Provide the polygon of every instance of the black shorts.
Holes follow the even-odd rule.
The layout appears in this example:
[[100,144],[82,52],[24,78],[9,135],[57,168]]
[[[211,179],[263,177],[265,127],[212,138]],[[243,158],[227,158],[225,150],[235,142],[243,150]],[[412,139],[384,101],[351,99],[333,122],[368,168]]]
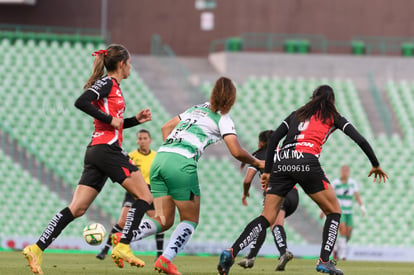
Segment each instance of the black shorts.
[[288,193],[284,199],[281,209],[285,211],[285,218],[289,217],[289,216],[295,212],[298,206],[299,200],[298,191],[296,188],[292,188]]
[[305,153],[299,158],[291,158],[278,160],[274,163],[270,177],[267,192],[269,194],[275,194],[286,198],[287,194],[297,182],[307,194],[313,194],[328,188],[329,182],[325,174],[320,165],[318,158],[311,154]]
[[104,185],[108,177],[114,182],[122,183],[131,173],[139,170],[130,160],[128,154],[116,145],[99,144],[92,146],[88,146],[86,150],[84,161],[84,168],[79,184],[92,187],[100,192]]
[[[128,192],[126,192],[125,195],[124,199],[122,203],[122,207],[131,207],[132,205],[135,201],[134,197]],[[155,204],[151,203],[150,208],[147,210],[155,210],[154,205]],[[148,185],[149,190],[151,190],[150,185]]]

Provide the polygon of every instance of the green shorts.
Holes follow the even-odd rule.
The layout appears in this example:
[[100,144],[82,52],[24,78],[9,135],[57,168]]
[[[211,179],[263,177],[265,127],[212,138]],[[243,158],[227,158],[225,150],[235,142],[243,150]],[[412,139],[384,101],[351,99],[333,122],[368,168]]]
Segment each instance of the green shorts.
[[341,217],[341,223],[345,223],[347,225],[345,226],[352,227],[353,225],[353,221],[352,214],[342,214]]
[[200,197],[200,191],[197,173],[197,164],[195,160],[191,158],[187,158],[177,153],[159,152],[155,157],[152,163],[150,171],[151,192],[154,198],[171,195],[174,200],[184,201],[191,200],[195,195]]

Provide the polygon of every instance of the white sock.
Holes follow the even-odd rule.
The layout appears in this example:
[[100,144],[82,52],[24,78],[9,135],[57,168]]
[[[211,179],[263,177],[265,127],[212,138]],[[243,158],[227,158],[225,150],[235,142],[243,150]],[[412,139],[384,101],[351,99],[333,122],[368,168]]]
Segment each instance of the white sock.
[[151,219],[143,219],[140,224],[138,228],[133,230],[133,237],[131,241],[131,242],[135,242],[147,237],[155,234],[160,232],[161,228],[161,226]]
[[177,254],[183,250],[186,244],[190,239],[195,229],[195,223],[187,221],[182,221],[184,222],[179,223],[176,228],[172,234],[169,242],[166,249],[164,251],[162,255],[166,258],[171,261],[175,258]]
[[343,236],[339,236],[337,241],[338,245],[338,257],[339,259],[343,259],[346,258],[346,238]]

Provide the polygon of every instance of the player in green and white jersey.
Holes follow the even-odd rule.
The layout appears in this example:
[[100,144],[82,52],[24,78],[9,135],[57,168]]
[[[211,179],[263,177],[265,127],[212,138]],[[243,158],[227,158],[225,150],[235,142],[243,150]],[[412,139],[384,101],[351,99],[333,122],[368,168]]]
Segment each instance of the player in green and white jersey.
[[143,220],[138,229],[134,230],[134,236],[133,241],[141,239],[153,234],[167,230],[173,225],[176,207],[180,215],[181,222],[176,227],[164,252],[156,261],[154,267],[160,272],[171,274],[180,274],[171,262],[187,243],[192,235],[199,221],[200,203],[200,191],[197,173],[197,162],[206,148],[210,145],[223,139],[231,154],[238,160],[264,169],[264,162],[251,155],[240,145],[233,121],[228,114],[236,99],[236,89],[231,80],[222,76],[216,82],[211,94],[209,102],[195,106],[176,116],[166,123],[161,129],[164,141],[153,161],[150,172],[151,190],[154,197],[155,218]]
[[352,207],[353,205],[353,200],[354,196],[359,205],[362,212],[365,217],[366,211],[364,206],[360,197],[359,192],[358,183],[354,179],[350,178],[350,167],[346,165],[343,165],[340,170],[340,178],[333,180],[331,184],[334,189],[340,205],[342,212],[341,220],[339,228],[339,235],[336,247],[336,253],[338,258],[345,261],[347,254],[347,242],[350,240],[353,223],[352,215],[353,211]]

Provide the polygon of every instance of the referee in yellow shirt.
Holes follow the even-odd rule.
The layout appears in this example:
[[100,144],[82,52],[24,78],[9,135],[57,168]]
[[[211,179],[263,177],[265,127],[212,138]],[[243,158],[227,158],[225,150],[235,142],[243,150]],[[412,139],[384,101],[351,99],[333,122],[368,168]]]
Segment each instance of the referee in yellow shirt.
[[[150,146],[152,139],[149,131],[145,129],[141,129],[137,135],[137,139],[138,149],[129,153],[130,158],[139,169],[150,189],[150,181],[149,177],[150,169],[152,162],[156,154],[156,151],[151,150]],[[127,192],[126,192],[124,200],[122,204],[122,208],[120,216],[118,221],[116,225],[114,225],[108,238],[106,245],[96,257],[99,259],[103,260],[106,256],[108,252],[112,245],[111,242],[111,234],[118,232],[122,232],[125,222],[128,211],[135,199]],[[163,251],[164,233],[159,233],[155,235],[156,240],[157,258],[161,255]],[[155,211],[153,205],[151,205],[151,209],[146,212],[149,217],[155,217]]]

